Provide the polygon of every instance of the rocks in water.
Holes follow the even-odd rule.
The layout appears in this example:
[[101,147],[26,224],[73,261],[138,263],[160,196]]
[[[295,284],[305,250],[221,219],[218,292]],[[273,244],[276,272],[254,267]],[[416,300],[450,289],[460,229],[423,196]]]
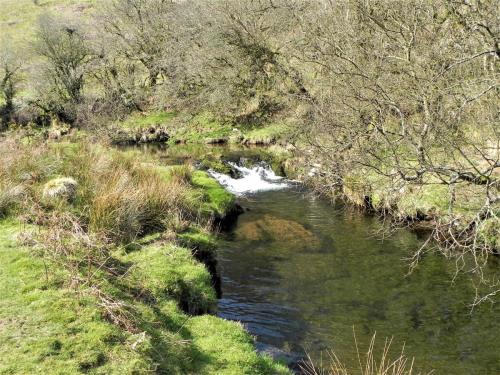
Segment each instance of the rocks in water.
[[296,242],[307,244],[309,245],[316,244],[319,240],[316,235],[307,229],[301,224],[295,221],[280,218],[270,215],[265,215],[260,219],[245,223],[240,226],[236,232],[237,237],[244,240],[256,241],[273,240],[277,241]]
[[77,181],[72,178],[68,177],[62,177],[53,179],[46,183],[43,190],[43,199],[49,201],[53,200],[62,199],[69,201],[73,200],[76,195],[78,185]]

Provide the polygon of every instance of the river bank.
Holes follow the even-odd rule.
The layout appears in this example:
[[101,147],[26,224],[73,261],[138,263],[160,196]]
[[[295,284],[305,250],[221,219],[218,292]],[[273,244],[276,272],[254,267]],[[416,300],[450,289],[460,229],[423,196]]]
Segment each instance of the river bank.
[[306,352],[318,363],[328,364],[323,354],[332,347],[349,367],[356,367],[358,359],[353,349],[352,325],[363,352],[370,342],[373,332],[377,331],[376,345],[380,347],[385,337],[392,337],[395,350],[405,345],[407,356],[415,358],[415,368],[424,373],[433,369],[435,374],[496,374],[496,352],[490,349],[496,345],[496,308],[488,304],[478,307],[471,313],[474,289],[469,276],[455,275],[455,265],[436,254],[429,253],[415,271],[408,275],[408,259],[424,240],[409,230],[401,230],[381,239],[382,223],[374,217],[321,198],[300,184],[277,176],[268,166],[266,149],[231,144],[220,145],[178,144],[164,148],[142,146],[141,151],[175,163],[192,163],[206,169],[227,189],[236,194],[244,212],[228,232],[222,234],[218,254],[222,279],[222,297],[217,305],[220,317],[242,322],[251,334],[255,336],[258,350],[294,363],[302,359]]
[[[346,172],[340,177],[332,173],[332,167],[335,163],[334,157],[326,158],[312,145],[308,144],[307,135],[301,133],[297,124],[285,120],[280,123],[271,123],[251,127],[222,122],[213,115],[205,113],[195,115],[166,112],[155,112],[147,114],[136,114],[127,119],[121,129],[143,129],[145,124],[150,127],[145,129],[165,129],[169,134],[167,144],[229,144],[250,146],[254,145],[266,147],[265,159],[277,174],[298,180],[332,201],[340,201],[369,213],[388,219],[392,223],[394,228],[403,227],[421,231],[435,232],[433,239],[444,244],[452,240],[447,234],[449,223],[453,223],[452,236],[467,236],[467,226],[473,226],[485,203],[481,193],[482,185],[460,185],[453,189],[437,180],[421,181],[412,185],[401,182],[396,183],[390,178],[372,169],[358,166]],[[500,244],[500,226],[495,216],[481,222],[474,240],[494,253],[498,253]],[[221,155],[207,157],[201,156],[200,161],[207,168],[211,168],[221,172],[228,172],[227,165],[222,164]],[[116,128],[111,127],[111,139],[115,138]],[[132,132],[129,141],[133,142],[134,136]],[[157,133],[151,130],[151,134]]]
[[73,134],[58,142],[10,137],[1,143],[2,150],[0,204],[2,219],[0,226],[2,291],[1,316],[1,372],[16,373],[142,373],[153,371],[162,373],[247,374],[288,373],[285,367],[255,352],[252,337],[238,324],[215,317],[217,294],[217,275],[212,272],[215,268],[210,223],[224,218],[234,208],[234,198],[203,172],[196,172],[187,167],[163,166],[137,153],[111,150]]
[[[2,200],[7,246],[5,275],[26,274],[25,269],[11,270],[10,251],[26,255],[20,260],[37,269],[35,278],[40,281],[43,270],[39,264],[56,264],[55,273],[34,286],[34,299],[42,304],[46,301],[45,287],[52,291],[63,289],[69,301],[83,297],[93,313],[91,321],[79,322],[80,316],[74,313],[68,315],[78,331],[91,333],[86,324],[102,326],[106,333],[98,337],[69,333],[56,327],[35,343],[22,344],[23,351],[8,349],[9,363],[23,362],[23,368],[9,367],[9,371],[29,371],[46,366],[70,366],[75,373],[87,368],[93,371],[129,371],[128,367],[141,371],[155,367],[174,373],[287,373],[287,369],[270,358],[256,353],[252,338],[241,326],[214,317],[218,297],[231,301],[231,296],[224,296],[217,265],[216,244],[210,233],[213,227],[230,227],[241,212],[233,196],[225,191],[207,172],[223,174],[233,178],[239,177],[243,170],[265,161],[277,174],[301,181],[309,186],[325,186],[325,172],[312,153],[277,135],[255,144],[266,145],[265,149],[255,147],[248,135],[225,139],[221,142],[210,141],[221,129],[211,120],[208,131],[201,125],[192,132],[182,128],[167,142],[136,142],[140,147],[114,150],[107,146],[90,146],[87,134],[76,131],[50,136],[53,132],[23,136],[12,143],[15,133],[5,138],[6,155],[18,155],[19,159],[5,159],[5,172],[12,184],[2,186],[3,197],[12,198]],[[82,233],[97,235],[84,249],[106,249],[95,261],[87,262],[85,253],[69,251],[73,259],[67,264],[54,263],[54,251],[67,251],[66,239],[76,237],[78,245]],[[49,202],[43,200],[45,184],[61,178],[74,179],[78,184],[77,197]],[[284,222],[264,215],[262,224],[250,228],[249,244],[269,239],[276,223],[296,234],[297,225],[285,226]],[[344,189],[343,198],[368,211],[377,207],[377,201],[372,199],[371,207],[366,205],[365,184],[354,189]],[[10,289],[4,301],[19,300],[16,310],[29,323],[24,293]],[[20,216],[22,223],[35,224],[35,232],[49,232],[43,240],[31,235],[21,244],[15,242],[15,237],[25,237],[25,226],[11,220]],[[51,324],[61,324],[53,312],[42,309],[35,313]],[[76,229],[63,226],[59,220],[75,214]],[[6,332],[6,343],[12,342],[13,333],[20,328],[13,323]],[[339,189],[321,190],[328,199],[339,196]],[[265,128],[250,130],[254,136],[276,132]],[[24,357],[25,353],[41,351],[34,361]],[[81,356],[71,356],[76,345],[82,356],[90,356],[86,362]],[[231,313],[223,313],[221,317],[245,321]],[[19,185],[23,193],[18,196],[8,194]],[[30,331],[35,337],[41,326],[34,323]],[[112,266],[98,258],[104,254],[111,260]],[[95,347],[92,340],[113,343]],[[52,343],[56,349],[47,354],[43,351]],[[137,205],[137,198],[146,200],[150,203]],[[138,189],[146,194],[137,196],[131,190]],[[54,335],[63,336],[62,340],[52,342]],[[258,346],[262,350],[276,356],[274,351]],[[302,235],[312,233],[307,228],[299,231]],[[94,288],[95,283],[104,285],[104,290]],[[233,134],[238,132],[232,128],[224,130]],[[128,179],[135,181],[127,190]],[[36,214],[26,217],[26,210]],[[117,174],[126,176],[123,182]],[[29,205],[20,204],[25,199]]]

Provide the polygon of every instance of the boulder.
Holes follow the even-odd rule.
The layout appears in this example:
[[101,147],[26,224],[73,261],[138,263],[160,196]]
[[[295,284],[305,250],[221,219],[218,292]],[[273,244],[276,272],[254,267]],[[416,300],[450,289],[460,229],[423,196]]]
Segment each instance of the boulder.
[[46,183],[43,190],[43,199],[47,200],[64,199],[70,201],[74,199],[76,195],[78,184],[73,178],[67,177],[62,177],[53,179]]

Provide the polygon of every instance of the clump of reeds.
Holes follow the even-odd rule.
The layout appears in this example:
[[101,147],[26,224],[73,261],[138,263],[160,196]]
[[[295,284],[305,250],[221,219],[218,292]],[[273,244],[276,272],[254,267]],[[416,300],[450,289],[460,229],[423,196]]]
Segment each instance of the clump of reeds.
[[5,182],[0,182],[0,218],[6,217],[14,207],[18,205],[21,201],[24,195],[24,189],[22,185],[13,185],[7,181],[3,181]]
[[174,166],[169,169],[168,174],[169,180],[175,183],[185,184],[189,184],[191,180],[193,171],[193,167],[187,164],[183,164],[185,165]]
[[167,181],[154,171],[142,170],[128,170],[123,165],[117,169],[116,165],[112,170],[108,170],[104,181],[95,181],[95,187],[96,191],[89,207],[89,227],[91,231],[103,232],[112,239],[119,242],[129,242],[141,235],[154,231],[165,229],[168,225],[169,221],[178,215],[183,209],[183,202],[187,186],[177,181]]
[[[177,228],[190,220],[196,219],[187,198],[190,189],[191,167],[185,166],[171,169],[166,176],[163,170],[145,163],[139,156],[106,148],[80,140],[75,142],[51,143],[36,141],[28,144],[15,139],[0,141],[0,217],[8,214],[12,207],[19,203],[19,215],[27,222],[40,225],[42,229],[37,240],[44,250],[42,255],[51,261],[62,263],[71,275],[86,278],[91,271],[82,272],[85,267],[102,269],[104,260],[108,257],[105,246],[130,242],[141,236],[151,232]],[[63,200],[57,204],[49,204],[44,197],[44,186],[53,179],[75,181],[75,193],[71,200]]]
[[406,356],[404,352],[404,345],[399,353],[394,357],[390,357],[390,351],[393,339],[386,339],[379,355],[375,347],[376,337],[376,332],[372,337],[368,349],[366,353],[361,353],[354,331],[354,339],[358,362],[357,368],[350,367],[333,351],[328,351],[328,364],[325,366],[315,363],[310,356],[299,366],[305,375],[417,375],[414,365],[414,359]]

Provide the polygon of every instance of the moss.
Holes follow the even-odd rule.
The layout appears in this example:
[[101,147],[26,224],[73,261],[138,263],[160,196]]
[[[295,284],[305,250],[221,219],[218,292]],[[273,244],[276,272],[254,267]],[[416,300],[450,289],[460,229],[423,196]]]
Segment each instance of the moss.
[[65,199],[70,201],[74,199],[76,195],[78,184],[73,178],[67,177],[60,177],[49,180],[44,186],[43,191],[43,198],[46,200],[61,199]]
[[[226,215],[233,208],[235,203],[235,199],[234,195],[225,190],[218,182],[203,171],[195,171],[192,176],[192,182],[193,186],[199,189],[197,193],[202,192],[202,197],[203,202],[200,206],[200,210],[202,214],[206,215],[222,217]],[[199,194],[196,199],[200,198]]]
[[226,164],[219,158],[217,158],[212,155],[208,155],[200,161],[200,169],[204,170],[208,170],[210,169],[220,173],[229,174],[231,173],[231,168]]

